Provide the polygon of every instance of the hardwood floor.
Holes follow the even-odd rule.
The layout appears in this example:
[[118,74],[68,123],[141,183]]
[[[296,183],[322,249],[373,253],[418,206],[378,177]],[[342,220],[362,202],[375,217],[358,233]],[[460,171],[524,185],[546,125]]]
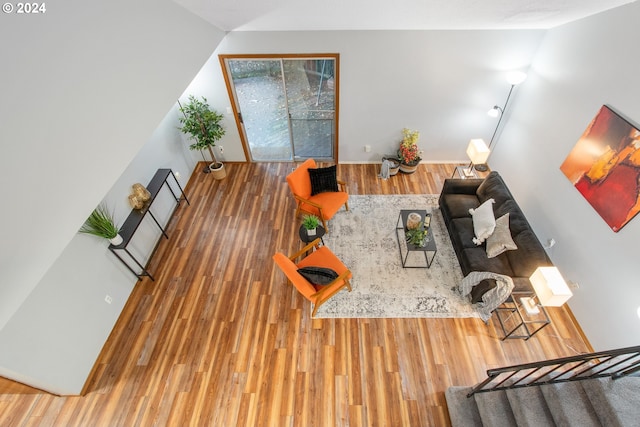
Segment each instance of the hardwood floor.
[[[290,286],[270,258],[277,250],[288,254],[299,249],[293,199],[284,180],[292,163],[227,164],[228,177],[216,182],[208,175],[196,173],[186,189],[192,205],[180,205],[168,229],[170,240],[163,240],[149,267],[157,281],[143,280],[137,284],[88,381],[84,396],[58,397],[0,378],[0,426],[165,426],[449,426],[444,390],[451,385],[471,385],[484,378],[485,369],[591,351],[566,308],[549,308],[553,323],[528,341],[501,341],[492,320],[488,325],[477,319],[310,319],[311,305]],[[339,176],[348,183],[350,194],[439,193],[444,179],[451,176],[454,165],[421,165],[416,174],[395,176],[385,181],[377,178],[380,165],[338,165]]]

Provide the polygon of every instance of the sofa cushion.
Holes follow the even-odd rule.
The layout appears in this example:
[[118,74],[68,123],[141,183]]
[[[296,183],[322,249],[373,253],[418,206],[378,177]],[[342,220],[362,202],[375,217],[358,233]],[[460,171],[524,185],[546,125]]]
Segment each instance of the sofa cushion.
[[497,218],[509,213],[510,216],[509,219],[511,234],[515,235],[525,230],[529,230],[530,226],[526,218],[515,201],[513,200],[509,200],[499,205],[494,205],[494,212]]
[[519,211],[519,208],[514,200],[506,200],[505,202],[499,203],[494,204],[494,212],[497,218],[507,213],[511,213],[517,210]]
[[527,278],[531,276],[537,267],[551,265],[550,261],[544,249],[535,235],[532,230],[525,230],[513,236],[513,239],[519,250],[505,252],[502,256],[507,256],[515,277],[519,276]]
[[513,276],[514,275],[510,265],[509,260],[506,256],[506,253],[493,258],[488,258],[484,247],[480,246],[480,247],[477,246],[473,248],[466,248],[462,250],[462,256],[460,260],[462,270],[465,275],[472,271],[488,271],[509,276]]
[[325,192],[309,197],[309,201],[319,204],[322,208],[322,215],[320,215],[320,211],[312,205],[305,203],[301,204],[301,210],[319,217],[323,217],[325,220],[329,220],[344,204],[348,202],[348,193],[339,191],[337,192]]
[[496,224],[493,209],[493,203],[496,202],[492,199],[488,199],[476,209],[469,209],[469,212],[472,216],[475,236],[474,242],[477,246],[481,244],[493,233]]
[[441,206],[440,204],[441,209],[446,210],[446,217],[451,218],[456,218],[469,217],[469,209],[476,209],[480,204],[476,195],[474,194],[469,195],[465,194],[446,194],[442,196]]
[[513,197],[501,177],[497,172],[493,171],[485,178],[476,191],[478,198],[481,203],[491,198],[495,200],[497,207],[508,200],[512,200]]
[[455,240],[454,247],[465,248],[471,248],[478,247],[473,243],[474,233],[473,222],[471,218],[467,216],[466,218],[457,218],[452,220],[450,226],[453,233],[452,240]]
[[486,245],[486,249],[488,258],[492,258],[499,255],[508,250],[516,250],[517,247],[512,238],[509,223],[509,218],[510,214],[506,213],[497,219],[495,229],[492,235],[487,238]]
[[509,213],[509,220],[511,235],[514,236],[522,232],[527,231],[531,231],[531,228],[526,218],[522,212],[518,210],[515,210]]

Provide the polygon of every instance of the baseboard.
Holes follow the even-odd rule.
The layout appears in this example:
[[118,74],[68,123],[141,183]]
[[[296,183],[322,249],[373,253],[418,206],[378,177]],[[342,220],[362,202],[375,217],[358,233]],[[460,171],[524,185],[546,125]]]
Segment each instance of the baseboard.
[[[469,164],[469,159],[465,160],[422,160],[419,164]],[[373,161],[369,160],[363,161],[342,161],[342,160],[337,163],[342,164],[382,164],[382,158],[378,161]]]
[[577,330],[583,341],[587,346],[589,350],[591,353],[595,352],[592,345],[591,344],[573,313],[569,306],[566,303],[563,308]]
[[[469,162],[468,158],[467,160],[422,160],[419,164],[444,164],[467,165]],[[340,160],[336,163],[341,164],[382,164],[382,158],[379,160],[366,160],[346,161]],[[304,160],[287,160],[285,161],[275,161],[272,163],[302,163]],[[225,164],[244,163],[251,163],[247,161],[220,161]],[[198,165],[202,163],[202,168],[203,167],[211,163],[210,161],[198,161]],[[264,162],[258,162],[261,163],[266,163]]]

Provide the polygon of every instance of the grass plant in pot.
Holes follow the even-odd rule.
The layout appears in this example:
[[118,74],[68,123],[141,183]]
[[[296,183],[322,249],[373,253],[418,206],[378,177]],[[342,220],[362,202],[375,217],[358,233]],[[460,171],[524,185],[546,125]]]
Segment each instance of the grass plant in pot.
[[79,231],[80,233],[89,234],[110,240],[110,243],[116,246],[122,243],[123,239],[119,234],[120,230],[114,219],[113,213],[109,211],[105,204],[101,204],[95,209],[87,219]]
[[215,147],[217,141],[221,139],[225,134],[225,130],[221,124],[223,116],[210,108],[205,97],[200,100],[190,94],[187,104],[183,105],[179,103],[181,112],[184,114],[179,120],[182,125],[179,129],[184,133],[190,135],[196,142],[188,146],[192,150],[202,150],[207,149],[213,161],[205,172],[211,172],[215,179],[223,179],[226,175],[226,171],[223,163],[218,161],[214,153],[213,147]]
[[320,222],[318,217],[314,215],[304,215],[302,224],[306,231],[308,236],[315,236],[317,231],[318,230],[316,230]]

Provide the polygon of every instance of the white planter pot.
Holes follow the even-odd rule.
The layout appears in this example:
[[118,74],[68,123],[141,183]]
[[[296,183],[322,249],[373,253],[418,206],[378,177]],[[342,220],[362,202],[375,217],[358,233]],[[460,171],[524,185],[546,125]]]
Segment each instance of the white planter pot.
[[116,246],[120,245],[123,241],[122,235],[118,234],[116,236],[108,240],[112,245]]
[[315,228],[311,229],[307,229],[307,235],[310,236],[315,236],[317,231],[317,229]]

